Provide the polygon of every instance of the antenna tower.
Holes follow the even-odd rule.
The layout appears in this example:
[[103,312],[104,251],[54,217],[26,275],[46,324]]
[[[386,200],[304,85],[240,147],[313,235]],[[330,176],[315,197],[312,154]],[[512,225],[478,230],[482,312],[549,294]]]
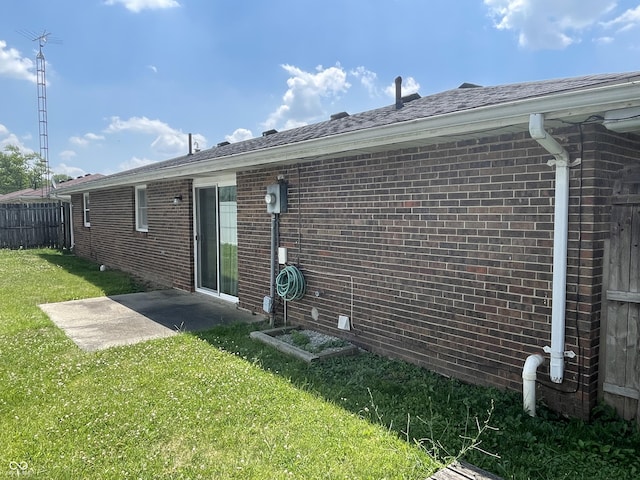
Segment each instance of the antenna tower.
[[28,30],[18,30],[19,33],[33,41],[37,41],[39,46],[36,58],[36,73],[37,87],[39,127],[40,157],[44,163],[45,167],[45,178],[43,182],[43,197],[48,197],[50,193],[51,183],[51,176],[48,151],[48,131],[47,108],[46,81],[46,62],[43,50],[44,46],[48,43],[62,43],[57,39],[51,37],[51,33],[44,30],[40,35]]
[[50,175],[48,148],[48,130],[47,107],[46,84],[46,63],[43,49],[50,34],[45,30],[42,34],[32,40],[39,42],[39,49],[36,58],[37,86],[39,127],[40,155],[45,164],[45,181],[43,187],[43,196],[48,198],[50,191],[50,184],[51,180]]

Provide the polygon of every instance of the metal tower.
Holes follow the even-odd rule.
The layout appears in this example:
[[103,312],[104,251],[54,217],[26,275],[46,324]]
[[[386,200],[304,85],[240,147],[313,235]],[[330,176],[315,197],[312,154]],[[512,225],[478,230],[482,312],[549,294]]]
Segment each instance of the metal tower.
[[43,49],[50,34],[44,30],[43,33],[32,40],[39,42],[39,49],[36,58],[37,86],[39,127],[40,155],[45,165],[45,179],[43,187],[43,196],[48,198],[50,191],[50,183],[51,181],[50,174],[48,148],[48,132],[47,109],[46,84],[46,63]]

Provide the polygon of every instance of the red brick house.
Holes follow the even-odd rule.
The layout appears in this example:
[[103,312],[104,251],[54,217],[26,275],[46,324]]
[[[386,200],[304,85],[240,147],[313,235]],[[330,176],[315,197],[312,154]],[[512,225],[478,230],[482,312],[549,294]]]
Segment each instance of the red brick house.
[[[629,417],[638,396],[637,370],[620,375],[615,340],[637,347],[637,330],[617,326],[605,332],[606,288],[634,296],[639,282],[623,280],[604,259],[609,238],[617,253],[625,242],[612,236],[628,217],[612,214],[615,198],[640,203],[626,169],[638,164],[640,156],[640,73],[622,73],[489,87],[469,85],[425,97],[398,95],[396,104],[357,114],[335,114],[328,121],[281,132],[265,132],[261,137],[233,144],[222,143],[213,148],[117,174],[71,188],[77,254],[175,288],[206,293],[237,303],[240,308],[261,312],[272,289],[274,247],[286,247],[289,264],[296,265],[306,278],[307,295],[287,304],[287,321],[346,338],[365,349],[409,361],[467,382],[521,390],[525,365],[525,384],[534,385],[531,374],[538,379],[532,391],[558,411],[585,418],[602,395]],[[286,183],[287,205],[278,216],[267,212],[265,194]],[[338,329],[339,315],[349,317],[350,330]],[[275,319],[282,320],[283,305],[275,298]],[[272,224],[278,232],[272,248]],[[627,312],[638,304],[630,301]]]

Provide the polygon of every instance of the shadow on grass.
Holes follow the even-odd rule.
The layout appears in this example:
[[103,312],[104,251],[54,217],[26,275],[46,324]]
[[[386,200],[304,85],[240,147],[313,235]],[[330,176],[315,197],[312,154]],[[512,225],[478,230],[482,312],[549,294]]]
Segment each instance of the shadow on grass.
[[[632,471],[640,474],[640,462],[636,453],[640,447],[640,432],[637,426],[621,419],[608,407],[597,407],[592,423],[561,418],[543,406],[538,409],[538,417],[533,418],[524,413],[519,393],[470,385],[435,374],[417,366],[364,352],[354,356],[337,357],[310,364],[293,358],[249,337],[250,330],[267,328],[265,324],[221,326],[209,331],[193,334],[215,347],[243,358],[267,371],[285,378],[294,386],[308,391],[357,415],[383,425],[411,443],[417,441],[439,461],[444,462],[469,447],[470,440],[486,422],[493,428],[486,429],[479,439],[481,445],[466,452],[465,460],[505,478],[633,478],[626,475]],[[486,453],[501,455],[496,457]]]
[[455,456],[464,448],[466,440],[460,437],[466,432],[473,436],[477,416],[481,424],[486,419],[493,402],[499,404],[502,410],[518,408],[516,396],[490,389],[481,389],[446,378],[410,364],[385,358],[366,352],[309,363],[294,358],[249,337],[250,331],[267,328],[266,324],[220,326],[210,331],[193,334],[215,347],[243,358],[267,371],[285,378],[294,386],[310,392],[357,415],[384,426],[411,443],[424,439],[436,440],[444,447],[437,452],[425,443],[425,448],[443,461]]
[[153,290],[159,288],[140,280],[135,279],[131,275],[121,271],[109,269],[105,271],[100,271],[99,265],[90,261],[83,259],[72,254],[58,251],[53,249],[49,251],[43,250],[37,253],[38,257],[52,264],[62,268],[72,275],[77,276],[90,283],[102,290],[106,296],[128,293],[132,293]]

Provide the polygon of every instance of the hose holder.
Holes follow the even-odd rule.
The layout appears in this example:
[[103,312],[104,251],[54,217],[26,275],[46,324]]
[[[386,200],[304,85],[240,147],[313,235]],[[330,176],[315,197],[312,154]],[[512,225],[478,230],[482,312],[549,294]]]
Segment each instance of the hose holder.
[[288,265],[282,269],[276,278],[276,290],[279,296],[286,301],[298,300],[304,297],[306,290],[306,283],[302,273],[295,265]]

